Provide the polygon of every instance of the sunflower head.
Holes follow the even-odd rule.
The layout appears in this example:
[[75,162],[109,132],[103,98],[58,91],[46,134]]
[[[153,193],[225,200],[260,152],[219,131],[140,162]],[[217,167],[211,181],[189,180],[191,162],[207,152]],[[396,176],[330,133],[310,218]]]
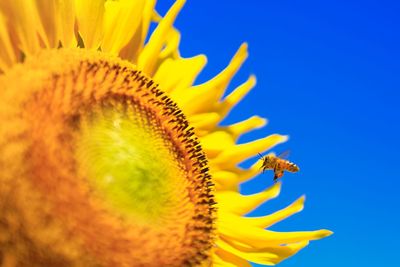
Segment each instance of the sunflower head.
[[[285,136],[273,135],[245,144],[235,144],[241,135],[265,124],[265,120],[256,116],[229,126],[217,125],[255,84],[255,77],[251,77],[226,97],[222,98],[230,81],[247,56],[247,44],[242,45],[228,66],[211,80],[199,85],[192,85],[206,62],[205,55],[182,59],[178,50],[180,35],[172,24],[185,1],[177,1],[163,18],[154,11],[155,1],[126,0],[112,1],[51,1],[19,0],[0,3],[0,86],[0,118],[2,125],[0,129],[0,207],[0,263],[5,266],[249,266],[249,261],[269,265],[278,263],[307,245],[309,240],[323,238],[331,233],[326,230],[307,232],[279,233],[264,229],[302,209],[304,197],[277,213],[257,218],[242,217],[255,207],[279,194],[280,182],[260,194],[244,196],[238,192],[238,184],[258,174],[262,162],[258,161],[249,169],[238,168],[239,163],[286,140]],[[158,25],[148,38],[149,27],[152,22]]]
[[[8,184],[8,188],[1,193],[9,198],[6,203],[5,231],[13,235],[13,244],[9,244],[9,249],[13,249],[34,233],[30,240],[37,250],[58,254],[60,262],[70,262],[87,257],[107,265],[127,263],[131,266],[144,264],[181,265],[198,263],[208,258],[214,235],[213,223],[215,215],[212,187],[206,158],[187,120],[175,103],[160,90],[154,82],[128,63],[94,52],[63,50],[44,51],[37,56],[30,58],[21,66],[9,72],[2,82],[4,103],[1,115],[2,122],[8,125],[2,132],[2,166],[8,166],[2,174],[2,181]],[[74,250],[85,252],[74,257],[65,254],[66,238]],[[9,216],[24,219],[23,225],[15,225]],[[32,249],[27,243],[26,254]],[[25,224],[35,229],[25,229]],[[157,254],[157,262],[152,259]],[[46,233],[39,234],[42,228]]]

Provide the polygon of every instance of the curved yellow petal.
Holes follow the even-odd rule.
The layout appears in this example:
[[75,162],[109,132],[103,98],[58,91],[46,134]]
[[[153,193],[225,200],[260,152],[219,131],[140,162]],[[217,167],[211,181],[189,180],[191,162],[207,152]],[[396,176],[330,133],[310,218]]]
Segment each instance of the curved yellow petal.
[[0,12],[0,47],[4,48],[0,50],[0,71],[3,71],[11,67],[17,60],[12,42],[9,35],[8,30],[6,18]]
[[77,43],[75,36],[75,28],[74,30],[75,24],[75,5],[74,0],[69,0],[65,1],[61,0],[57,0],[58,8],[57,24],[58,26],[57,30],[58,34],[58,39],[60,40],[63,47],[76,47]]
[[235,140],[236,139],[245,133],[246,133],[255,129],[261,128],[261,127],[265,126],[266,122],[267,122],[266,119],[262,118],[258,116],[254,116],[248,119],[229,126],[225,127],[229,133],[230,132],[233,136]]
[[239,144],[231,147],[225,150],[219,154],[217,159],[215,159],[214,163],[220,165],[224,167],[230,167],[235,165],[243,161],[248,158],[263,152],[273,147],[280,143],[285,142],[288,138],[287,136],[277,135],[279,134],[274,134],[261,139],[255,140],[255,141],[243,144]]
[[[41,47],[41,41],[43,41],[45,46],[48,46],[47,40],[41,23],[36,5],[33,0],[15,0],[13,1],[0,1],[0,8],[3,12],[3,15],[7,17],[13,23],[12,27],[13,31],[12,32],[15,36],[18,41],[18,46],[26,55],[30,55],[36,53]],[[42,40],[38,37],[40,36]]]
[[[223,151],[231,148],[234,147],[235,143],[230,134],[224,131],[217,131],[209,134],[205,136],[201,139],[202,146],[204,150],[209,158],[214,158],[218,155]],[[213,164],[213,162],[210,163]]]
[[261,173],[261,169],[262,161],[258,161],[258,162],[248,169],[242,169],[236,167],[232,169],[219,168],[219,165],[213,165],[212,174],[213,178],[218,181],[222,187],[218,190],[224,190],[239,191],[239,185],[243,182],[252,178]]
[[256,226],[261,228],[265,228],[269,227],[274,224],[285,219],[290,216],[298,212],[302,211],[304,206],[305,196],[302,196],[290,205],[283,209],[276,212],[272,214],[260,217],[244,217],[244,219],[248,221],[251,225]]
[[217,241],[217,245],[224,250],[236,255],[241,258],[258,264],[269,265],[274,265],[280,262],[286,258],[293,255],[303,248],[308,245],[309,241],[304,241],[297,243],[289,244],[281,246],[280,245],[274,246],[266,246],[262,248],[254,248],[237,245],[221,239]]
[[98,49],[100,46],[103,39],[104,33],[103,25],[105,9],[105,0],[75,0],[75,4],[77,20],[79,32],[82,39],[84,43],[85,48],[94,49]]
[[34,2],[36,3],[39,14],[39,18],[40,17],[43,24],[44,29],[46,33],[46,38],[45,43],[46,43],[48,47],[53,48],[57,47],[59,42],[58,38],[57,27],[56,21],[58,16],[58,4],[56,0],[43,1],[37,0]]
[[209,112],[211,113],[203,113],[190,116],[189,120],[191,123],[195,128],[197,136],[201,137],[206,135],[210,133],[211,131],[215,130],[216,125],[221,121],[221,116],[219,113],[213,112]]
[[[254,209],[261,204],[269,200],[278,196],[280,192],[281,185],[282,184],[278,182],[264,191],[256,194],[250,195],[243,195],[237,192],[230,191],[226,191],[220,192],[216,195],[217,202],[220,203],[218,206],[220,210],[224,213],[224,216],[220,216],[220,221],[226,220],[226,212],[230,212],[234,214],[241,215],[245,214],[249,212]],[[228,223],[228,221],[225,222]]]
[[104,28],[104,38],[102,44],[102,50],[117,55],[123,47],[127,45],[137,30],[140,24],[145,2],[144,0],[137,1],[125,0],[121,0],[117,1],[106,1],[105,5]]
[[154,10],[156,0],[146,0],[144,4],[143,12],[141,18],[142,18],[139,25],[137,30],[125,47],[121,49],[119,55],[121,58],[129,60],[135,64],[137,64],[138,58],[140,53],[143,48],[146,37],[148,33],[149,27]]
[[327,230],[308,231],[298,232],[277,232],[265,230],[258,227],[254,227],[249,224],[245,225],[245,222],[234,215],[224,214],[224,216],[220,216],[218,223],[218,228],[220,231],[220,235],[230,239],[235,240],[253,247],[261,248],[266,246],[275,245],[280,245],[318,239],[326,237],[332,234],[332,232]]
[[241,258],[225,250],[220,249],[216,248],[215,252],[213,255],[213,267],[250,267],[252,266],[248,261]]
[[154,80],[160,83],[161,88],[167,93],[171,93],[171,97],[176,100],[179,105],[179,95],[182,90],[187,90],[193,83],[199,73],[203,68],[206,63],[207,59],[204,55],[200,55],[190,58],[185,58],[175,59],[169,58],[163,61],[158,68],[154,76]]
[[235,89],[227,96],[224,99],[220,105],[219,110],[219,112],[225,116],[229,113],[229,112],[237,103],[241,101],[241,100],[245,95],[249,93],[249,92],[256,84],[256,77],[253,75],[251,75],[246,82],[245,82],[240,85]]
[[239,188],[238,181],[238,175],[234,172],[227,171],[223,170],[219,170],[215,171],[211,170],[211,174],[213,178],[217,183],[216,187],[217,191],[238,191],[238,186]]
[[194,87],[190,90],[186,91],[186,94],[182,95],[180,103],[183,109],[186,110],[187,115],[198,113],[207,112],[217,107],[218,103],[235,73],[236,73],[248,55],[247,50],[247,44],[243,43],[232,59],[227,67],[220,73],[212,79],[200,85]]
[[49,46],[47,47],[56,48],[60,46],[60,42],[63,47],[71,47],[76,45],[76,41],[74,33],[75,15],[75,7],[74,0],[48,0],[50,1],[35,0],[37,7],[45,33],[45,43]]
[[260,157],[250,168],[246,169],[237,169],[236,171],[238,174],[238,182],[243,182],[252,178],[258,174],[260,173],[263,162],[263,161]]
[[[214,165],[212,176],[216,179],[221,182],[224,187],[220,188],[220,190],[229,190],[238,191],[239,184],[256,176],[261,173],[262,160],[259,160],[248,169],[242,169],[237,167],[227,168],[219,168],[218,165]],[[225,177],[229,177],[229,180],[220,181],[226,178]]]
[[249,169],[243,169],[236,166],[228,168],[221,168],[221,166],[209,164],[213,166],[212,173],[213,178],[219,182],[221,187],[220,186],[219,190],[224,190],[239,191],[239,184],[243,182],[253,178],[257,175],[261,173],[263,161],[262,159],[258,159]]
[[157,62],[158,56],[164,45],[169,34],[176,17],[183,6],[186,0],[177,0],[167,13],[165,17],[161,21],[157,27],[154,31],[139,57],[138,61],[138,65],[147,75],[152,75],[154,71],[154,67]]
[[164,47],[161,51],[159,55],[160,59],[164,59],[168,57],[177,58],[179,57],[179,47],[181,36],[179,31],[172,27],[170,30],[166,39],[166,42]]

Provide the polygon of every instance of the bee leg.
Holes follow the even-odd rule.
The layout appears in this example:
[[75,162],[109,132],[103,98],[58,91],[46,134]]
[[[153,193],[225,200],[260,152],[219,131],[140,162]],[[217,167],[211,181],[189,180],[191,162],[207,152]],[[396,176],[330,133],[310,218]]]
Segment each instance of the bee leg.
[[282,177],[284,173],[283,171],[277,170],[275,168],[274,173],[274,179],[273,179],[275,183],[276,183],[278,179]]

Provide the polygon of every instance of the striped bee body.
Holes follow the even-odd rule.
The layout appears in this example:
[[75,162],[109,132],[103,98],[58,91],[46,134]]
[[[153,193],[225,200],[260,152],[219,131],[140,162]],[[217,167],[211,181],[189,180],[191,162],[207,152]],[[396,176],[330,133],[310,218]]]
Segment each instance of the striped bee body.
[[273,170],[274,172],[274,182],[275,182],[280,178],[283,176],[285,170],[286,171],[294,173],[299,171],[299,167],[295,164],[289,161],[278,156],[278,157],[274,155],[270,155],[264,156],[264,157],[260,155],[263,162],[261,167],[263,172],[266,170]]

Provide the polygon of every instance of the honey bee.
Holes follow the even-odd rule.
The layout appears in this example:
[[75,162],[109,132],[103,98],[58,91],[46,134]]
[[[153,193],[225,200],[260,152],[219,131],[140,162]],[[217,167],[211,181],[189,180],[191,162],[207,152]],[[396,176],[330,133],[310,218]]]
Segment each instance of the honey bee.
[[294,173],[299,171],[299,167],[295,164],[285,159],[289,152],[285,152],[277,156],[273,154],[272,154],[265,156],[259,155],[263,161],[261,168],[262,168],[262,170],[263,174],[265,170],[273,170],[274,172],[274,176],[273,181],[275,182],[284,175],[284,171],[286,171]]

